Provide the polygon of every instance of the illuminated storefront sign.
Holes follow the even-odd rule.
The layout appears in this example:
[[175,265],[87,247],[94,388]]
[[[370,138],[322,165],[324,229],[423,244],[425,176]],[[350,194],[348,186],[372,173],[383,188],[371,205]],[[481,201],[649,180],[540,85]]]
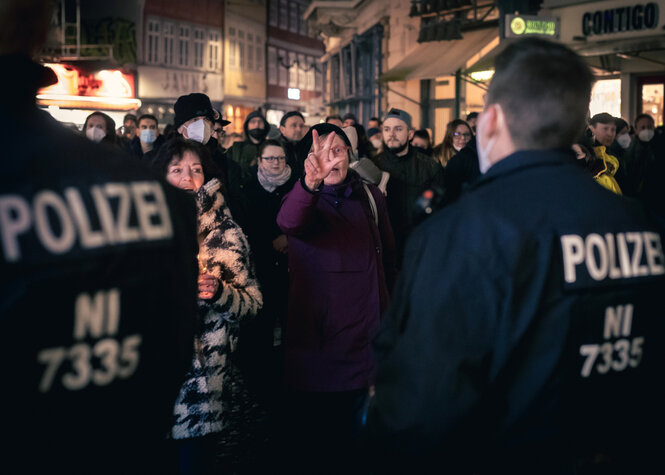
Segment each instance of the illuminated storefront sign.
[[640,4],[590,12],[584,12],[582,19],[582,32],[584,36],[608,34],[627,31],[637,31],[656,28],[659,21],[659,9],[657,3],[648,3],[644,5]]
[[559,38],[559,18],[542,17],[530,15],[518,15],[510,14],[505,16],[505,23],[506,27],[505,38],[528,36],[543,36],[553,38]]
[[119,70],[104,70],[88,73],[63,64],[44,64],[55,72],[58,80],[56,84],[42,89],[38,92],[37,99],[39,105],[46,106],[55,106],[67,108],[78,108],[116,110],[127,110],[138,109],[141,105],[141,101],[135,98],[134,77]]

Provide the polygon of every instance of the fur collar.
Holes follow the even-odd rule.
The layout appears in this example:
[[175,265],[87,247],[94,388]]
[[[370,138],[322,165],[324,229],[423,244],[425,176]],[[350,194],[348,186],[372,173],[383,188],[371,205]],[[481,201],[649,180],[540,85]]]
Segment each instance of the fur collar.
[[231,218],[231,214],[229,209],[225,202],[224,197],[220,190],[221,184],[218,179],[214,178],[203,185],[196,194],[196,199],[199,221],[199,233],[207,233],[215,229],[219,222],[226,218]]

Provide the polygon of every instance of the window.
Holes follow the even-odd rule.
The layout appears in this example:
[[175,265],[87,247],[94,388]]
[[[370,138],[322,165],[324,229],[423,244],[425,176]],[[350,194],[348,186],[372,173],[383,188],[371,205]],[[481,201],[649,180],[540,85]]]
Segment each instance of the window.
[[159,50],[160,28],[160,23],[155,20],[149,20],[147,27],[148,32],[147,41],[147,51],[146,62],[150,64],[155,64],[159,62],[159,56],[158,58]]
[[268,80],[270,84],[278,84],[278,73],[277,52],[276,48],[272,46],[268,46]]
[[314,79],[315,81],[314,86],[314,90],[319,91],[324,91],[324,86],[323,82],[325,77],[325,71],[328,63],[322,64],[315,60],[317,67],[314,71]]
[[239,68],[242,72],[246,67],[245,62],[245,34],[243,30],[238,30],[237,35],[238,33],[238,52]]
[[298,69],[298,85],[297,87],[304,90],[306,87],[307,75],[305,70],[308,66],[304,54],[299,54],[298,57],[299,66]]
[[163,63],[166,65],[172,65],[174,62],[174,37],[175,29],[173,23],[164,23],[163,28]]
[[236,32],[235,28],[229,28],[228,33],[229,40],[228,43],[229,44],[228,59],[229,68],[232,70],[237,70],[237,45]]
[[318,67],[316,64],[316,58],[309,56],[311,57],[307,57],[308,70],[306,73],[307,77],[306,84],[306,90],[312,90],[310,91],[316,90],[315,79],[316,68]]
[[299,29],[299,19],[298,12],[299,14],[298,4],[294,2],[289,2],[289,10],[290,16],[289,27],[289,31],[297,33]]
[[287,64],[291,66],[289,70],[289,80],[288,87],[293,88],[298,88],[298,66],[296,62],[297,57],[295,52],[288,52],[288,62]]
[[187,26],[180,26],[179,31],[178,54],[178,62],[179,66],[185,67],[189,65],[189,54],[190,28]]
[[205,41],[204,31],[200,29],[194,29],[194,57],[193,66],[199,68],[203,68],[204,64],[204,39]]
[[299,33],[304,36],[307,36],[308,34],[307,22],[304,18],[304,12],[305,8],[303,5],[299,5]]
[[270,26],[277,27],[279,18],[279,0],[269,0],[270,7],[269,8],[269,18],[268,18]]
[[208,38],[208,68],[212,70],[216,70],[220,69],[220,49],[221,51],[220,33],[216,31],[209,31]]
[[283,65],[288,64],[288,57],[286,51],[282,50],[278,50],[278,59],[279,81],[279,86],[283,87],[287,87],[288,81],[288,69]]
[[264,46],[263,42],[262,37],[256,35],[256,52],[255,56],[256,66],[256,71],[264,71]]
[[288,7],[289,5],[287,0],[279,0],[279,28],[283,30],[288,30]]
[[248,32],[247,37],[247,68],[250,72],[254,70],[254,36]]

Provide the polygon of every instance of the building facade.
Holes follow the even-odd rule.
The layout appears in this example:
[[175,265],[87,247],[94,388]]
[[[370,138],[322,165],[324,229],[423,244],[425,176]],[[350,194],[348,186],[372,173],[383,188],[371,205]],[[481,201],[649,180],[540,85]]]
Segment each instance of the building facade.
[[323,70],[320,60],[325,48],[323,42],[315,35],[311,35],[304,17],[307,8],[310,2],[306,0],[268,0],[267,55],[267,87],[266,112],[269,122],[278,124],[283,114],[289,111],[296,110],[300,111],[308,124],[314,124],[324,119],[326,111],[323,101],[322,89],[323,81]]

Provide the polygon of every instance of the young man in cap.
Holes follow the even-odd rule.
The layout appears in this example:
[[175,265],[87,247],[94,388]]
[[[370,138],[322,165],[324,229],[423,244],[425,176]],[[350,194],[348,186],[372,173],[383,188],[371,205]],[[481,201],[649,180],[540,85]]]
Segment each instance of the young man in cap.
[[376,158],[379,168],[391,174],[387,186],[387,203],[398,251],[398,259],[400,263],[405,242],[411,230],[417,223],[418,214],[417,201],[424,190],[431,186],[443,187],[443,168],[430,157],[414,149],[410,142],[414,135],[414,131],[411,126],[411,116],[405,111],[393,107],[384,118],[382,127],[383,137],[382,151]]
[[532,37],[511,44],[495,59],[495,71],[478,124],[477,146],[482,177],[455,203],[430,218],[410,237],[400,282],[377,343],[379,363],[375,394],[367,415],[368,429],[378,449],[372,458],[394,473],[429,471],[452,473],[593,474],[650,473],[661,464],[662,438],[653,435],[663,428],[662,366],[664,362],[662,296],[665,291],[665,258],[662,245],[663,231],[635,200],[626,200],[597,185],[576,163],[571,148],[583,128],[594,76],[583,59],[562,44]]

